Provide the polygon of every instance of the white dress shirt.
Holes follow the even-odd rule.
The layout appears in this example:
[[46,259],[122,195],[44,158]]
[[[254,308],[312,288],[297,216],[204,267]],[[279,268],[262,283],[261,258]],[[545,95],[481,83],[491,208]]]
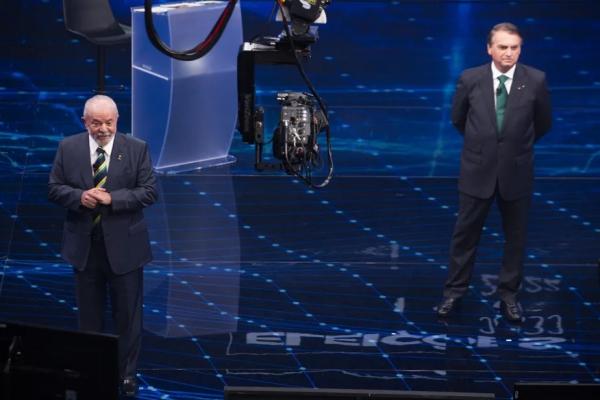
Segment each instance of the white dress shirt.
[[[91,161],[92,175],[93,173],[93,165],[97,159],[98,155],[97,152],[97,148],[100,147],[92,137],[88,134],[89,143],[90,157]],[[114,134],[110,141],[106,145],[102,147],[106,154],[106,160],[107,172],[110,162],[110,158],[112,150],[114,139]]]
[[[512,86],[513,78],[516,66],[516,64],[512,67],[505,73],[503,73],[497,69],[494,63],[492,61],[491,65],[493,78],[494,88],[494,95],[500,84],[498,77],[503,74],[509,78],[505,81],[505,86],[508,94],[510,94],[511,86]],[[494,101],[496,106],[496,96],[494,96]]]

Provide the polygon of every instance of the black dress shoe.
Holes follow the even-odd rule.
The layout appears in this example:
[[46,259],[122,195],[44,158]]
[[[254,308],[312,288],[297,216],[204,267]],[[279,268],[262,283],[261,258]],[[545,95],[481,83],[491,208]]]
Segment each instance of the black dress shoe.
[[500,301],[500,309],[501,313],[508,321],[513,322],[522,322],[522,310],[521,306],[518,302],[514,302]]
[[123,379],[122,384],[121,386],[123,395],[127,397],[134,397],[137,395],[138,387],[137,381],[135,377],[136,376],[128,376]]
[[458,309],[460,304],[460,298],[444,297],[437,307],[437,313],[438,317],[446,317],[454,310]]

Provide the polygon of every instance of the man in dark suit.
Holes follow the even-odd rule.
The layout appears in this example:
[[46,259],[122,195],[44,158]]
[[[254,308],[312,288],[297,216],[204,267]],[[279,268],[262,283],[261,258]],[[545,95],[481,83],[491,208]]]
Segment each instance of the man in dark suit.
[[67,209],[63,235],[62,256],[75,270],[80,330],[100,332],[104,329],[104,315],[108,291],[110,298],[113,318],[119,338],[119,369],[122,380],[122,391],[129,396],[134,396],[137,390],[135,375],[141,343],[143,313],[142,309],[143,277],[143,266],[152,259],[148,233],[142,209],[154,203],[157,198],[156,183],[147,147],[144,142],[129,136],[117,133],[118,109],[111,97],[96,95],[86,102],[82,119],[87,131],[64,139],[59,145],[49,180],[49,199]]
[[530,206],[533,183],[534,163],[534,144],[551,128],[551,106],[545,76],[542,71],[517,63],[521,51],[522,37],[515,25],[508,23],[495,25],[488,35],[487,50],[492,59],[492,63],[465,70],[458,81],[452,107],[452,123],[464,137],[459,182],[459,211],[451,242],[449,274],[444,288],[443,299],[436,309],[439,317],[446,317],[457,307],[461,298],[467,291],[474,264],[477,247],[485,220],[491,205],[496,199],[501,215],[505,239],[504,252],[497,291],[503,316],[511,322],[522,321],[522,309],[517,300],[517,294],[522,280],[528,212]]

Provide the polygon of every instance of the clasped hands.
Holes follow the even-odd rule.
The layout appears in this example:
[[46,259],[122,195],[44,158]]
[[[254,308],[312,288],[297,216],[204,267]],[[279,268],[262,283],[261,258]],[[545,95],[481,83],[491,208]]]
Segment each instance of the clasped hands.
[[98,204],[105,205],[110,205],[112,201],[112,198],[109,192],[107,192],[105,188],[93,188],[83,192],[81,196],[81,204],[85,207],[90,209],[94,209]]

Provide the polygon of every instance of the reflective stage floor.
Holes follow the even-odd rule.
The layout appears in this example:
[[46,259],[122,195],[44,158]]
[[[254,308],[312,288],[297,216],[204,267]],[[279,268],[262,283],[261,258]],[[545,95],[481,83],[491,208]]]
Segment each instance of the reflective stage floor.
[[[457,207],[456,180],[449,178],[381,177],[336,177],[328,188],[316,192],[286,176],[233,176],[225,169],[216,173],[160,176],[161,200],[146,211],[155,259],[145,270],[145,332],[139,374],[141,385],[139,399],[222,399],[224,386],[249,386],[447,391],[494,393],[498,399],[510,398],[516,381],[600,382],[600,277],[597,263],[600,256],[600,178],[538,179],[533,199],[525,275],[521,298],[526,318],[520,326],[509,325],[500,316],[495,292],[503,238],[497,209],[491,211],[482,239],[472,286],[460,313],[447,321],[437,321],[434,311],[446,273],[448,245]],[[5,171],[0,178],[0,265],[0,319],[29,322],[54,327],[76,329],[76,314],[72,270],[59,257],[63,211],[46,200],[47,173]]]

